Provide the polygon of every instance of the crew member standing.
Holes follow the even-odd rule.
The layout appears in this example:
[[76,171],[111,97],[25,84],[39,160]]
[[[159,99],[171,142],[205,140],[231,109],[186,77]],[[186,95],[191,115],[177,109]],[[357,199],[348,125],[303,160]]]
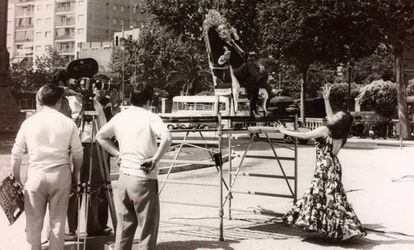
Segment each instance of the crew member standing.
[[[79,138],[76,124],[69,118],[59,112],[64,92],[63,88],[53,85],[44,85],[39,94],[39,100],[43,106],[42,110],[23,122],[17,135],[15,143],[12,149],[12,162],[13,176],[20,183],[20,171],[22,155],[27,152],[29,156],[29,165],[24,190],[24,199],[26,219],[26,228],[27,240],[31,245],[33,249],[41,249],[41,233],[47,204],[49,205],[50,229],[49,237],[50,243],[50,249],[64,249],[64,230],[70,190],[72,178],[78,183],[80,169],[82,162],[83,149]],[[70,162],[70,154],[73,158],[74,169],[71,175]]]
[[[171,142],[171,135],[168,129],[159,116],[149,111],[150,105],[154,91],[152,86],[146,83],[137,86],[133,91],[131,95],[131,99],[132,107],[117,114],[105,125],[101,128],[97,135],[97,140],[110,154],[115,156],[119,159],[120,165],[120,173],[117,190],[121,206],[118,215],[118,224],[116,232],[116,236],[115,249],[131,249],[136,229],[138,228],[139,247],[143,249],[155,249],[157,238],[160,212],[158,192],[158,185],[157,178],[158,170],[156,165],[167,150]],[[111,139],[115,135],[119,143],[119,150],[113,143]],[[161,138],[161,143],[157,149],[157,137]]]

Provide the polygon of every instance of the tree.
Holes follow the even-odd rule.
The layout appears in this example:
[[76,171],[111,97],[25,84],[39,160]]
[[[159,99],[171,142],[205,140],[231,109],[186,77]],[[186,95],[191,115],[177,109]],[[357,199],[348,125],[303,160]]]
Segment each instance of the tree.
[[45,55],[36,58],[34,66],[33,61],[26,59],[19,63],[11,65],[11,76],[13,83],[13,92],[34,92],[38,90],[43,84],[51,83],[53,73],[60,69],[65,69],[66,64],[67,62],[65,58],[61,56],[57,50],[49,49]]
[[181,60],[176,62],[173,70],[169,72],[166,79],[167,83],[165,86],[166,89],[173,89],[178,87],[176,86],[181,86],[181,95],[193,95],[204,90],[210,90],[211,92],[213,86],[211,74],[207,64],[205,54],[200,55],[199,53],[190,53],[183,56]]
[[[113,52],[109,66],[108,74],[111,79],[121,84],[122,80],[122,72],[124,72],[124,84],[127,86],[136,82],[147,81],[157,88],[167,90],[171,96],[179,95],[183,86],[178,85],[192,82],[194,91],[200,91],[206,88],[207,83],[201,80],[208,68],[205,52],[189,41],[184,41],[171,32],[167,32],[155,22],[151,22],[141,30],[140,37],[138,41],[127,39],[122,47],[116,48]],[[183,73],[183,63],[185,63],[189,72]],[[181,79],[176,77],[179,70],[182,74]],[[190,55],[190,62],[184,61],[189,57],[185,55]],[[174,79],[173,84],[168,81]]]
[[42,56],[35,59],[35,63],[36,69],[37,71],[46,72],[53,72],[59,69],[65,69],[66,67],[67,62],[66,58],[59,54],[59,51],[55,49],[51,48],[52,49],[48,49],[46,54]]
[[[348,83],[344,82],[333,83],[332,86],[330,98],[330,102],[333,110],[335,112],[342,110],[346,110],[348,103],[349,105],[348,88]],[[351,105],[355,104],[354,103],[355,98],[358,96],[361,85],[360,85],[353,83],[351,85],[351,97],[350,95],[351,101]]]
[[404,77],[404,65],[403,58],[404,46],[408,46],[413,47],[414,39],[413,40],[414,30],[414,1],[408,0],[370,0],[369,3],[369,13],[374,21],[375,27],[378,31],[379,37],[377,37],[377,42],[385,44],[391,48],[393,52],[395,65],[395,74],[397,86],[398,108],[398,116],[401,128],[401,136],[406,139],[410,137],[410,128],[409,121],[407,117],[408,110],[406,100],[406,93],[407,81]]
[[[364,10],[364,4],[360,1],[346,1],[324,0],[317,1],[309,0],[298,0],[276,1],[267,0],[260,5],[259,20],[262,31],[263,46],[276,58],[286,61],[287,63],[295,65],[302,74],[302,91],[304,91],[308,81],[308,70],[311,65],[317,62],[335,67],[339,62],[350,60],[351,56],[356,59],[369,55],[375,50],[376,43],[366,38],[372,33],[376,34],[371,27],[373,20],[368,18]],[[301,115],[304,119],[304,101],[305,95],[302,93],[302,100]]]
[[227,1],[205,0],[198,1],[176,0],[147,0],[146,3],[155,20],[169,31],[172,31],[175,36],[180,36],[185,40],[190,40],[199,45],[203,44],[202,24],[207,13],[212,8],[217,9],[226,17],[230,24],[236,28],[240,34],[240,38],[246,51],[254,51],[261,47],[258,43],[262,40],[258,38],[261,32],[256,25],[260,25],[256,21],[257,10],[256,5],[264,0],[253,1],[249,0]]

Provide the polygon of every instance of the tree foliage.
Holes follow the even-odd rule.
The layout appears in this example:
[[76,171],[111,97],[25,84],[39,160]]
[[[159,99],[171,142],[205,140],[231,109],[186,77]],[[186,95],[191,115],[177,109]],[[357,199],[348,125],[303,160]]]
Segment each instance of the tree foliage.
[[414,39],[414,2],[410,0],[379,0],[377,1],[370,1],[370,14],[373,18],[375,22],[374,28],[378,31],[379,36],[378,40],[392,48],[395,62],[395,73],[397,88],[398,112],[398,116],[401,126],[401,136],[405,138],[409,138],[411,133],[410,124],[407,115],[408,112],[406,100],[406,95],[407,81],[404,77],[403,51],[405,46],[413,47]]
[[387,118],[395,118],[397,115],[397,85],[390,81],[378,80],[364,86],[360,89],[361,107],[362,110],[374,110],[380,115]]
[[[112,55],[108,73],[110,78],[115,82],[121,84],[123,79],[126,86],[137,84],[143,81],[147,81],[157,88],[167,90],[171,97],[180,94],[184,84],[195,85],[189,89],[200,91],[205,90],[211,83],[211,76],[208,84],[203,72],[207,72],[208,66],[205,51],[199,49],[189,41],[184,41],[179,37],[175,36],[173,32],[167,32],[156,23],[151,23],[142,29],[138,40],[127,39],[122,47],[117,47],[114,51]],[[188,71],[184,72],[182,67],[178,67],[185,63]],[[179,78],[176,72],[181,72]],[[192,61],[188,62],[189,55]]]

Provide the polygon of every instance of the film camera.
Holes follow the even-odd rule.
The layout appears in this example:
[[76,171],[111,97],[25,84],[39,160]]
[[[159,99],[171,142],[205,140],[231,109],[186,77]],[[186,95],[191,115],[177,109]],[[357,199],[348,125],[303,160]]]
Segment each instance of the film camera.
[[93,77],[98,71],[99,67],[97,61],[91,58],[86,58],[84,59],[80,59],[72,61],[68,64],[67,69],[67,76],[70,80],[70,78],[75,79],[76,87],[76,91],[82,95],[83,101],[82,111],[95,111],[94,104],[94,100],[93,86],[97,80]]

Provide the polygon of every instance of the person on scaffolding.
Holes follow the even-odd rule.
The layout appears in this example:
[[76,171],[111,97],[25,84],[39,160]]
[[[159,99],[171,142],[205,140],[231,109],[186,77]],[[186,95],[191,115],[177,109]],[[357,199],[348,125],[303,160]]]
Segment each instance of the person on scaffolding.
[[260,66],[255,63],[247,61],[247,53],[243,50],[238,38],[239,38],[234,29],[227,22],[219,24],[216,28],[217,36],[218,40],[211,43],[211,50],[213,62],[214,64],[223,65],[227,63],[232,67],[234,74],[241,86],[245,87],[250,103],[250,116],[257,117],[257,105],[259,97],[259,89],[262,88],[266,89],[268,93],[274,93],[275,92],[268,83],[268,75],[263,66]]

